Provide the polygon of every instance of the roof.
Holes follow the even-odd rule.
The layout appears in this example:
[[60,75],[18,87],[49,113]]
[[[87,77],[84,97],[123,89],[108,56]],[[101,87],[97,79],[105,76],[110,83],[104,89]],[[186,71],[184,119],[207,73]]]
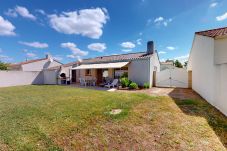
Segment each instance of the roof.
[[138,52],[136,53],[121,54],[117,55],[104,56],[94,57],[96,58],[83,59],[82,62],[77,61],[68,63],[60,66],[57,66],[46,69],[49,70],[56,70],[61,68],[59,67],[67,67],[72,66],[76,64],[93,64],[98,63],[115,62],[119,62],[128,61],[136,59],[141,59],[149,57],[151,55],[149,55],[145,52]]
[[199,35],[206,36],[214,38],[218,37],[227,36],[227,27],[224,27],[222,28],[213,29],[209,30],[196,32],[195,34]]
[[161,62],[161,65],[173,65],[173,62]]
[[122,61],[127,60],[140,59],[145,58],[149,56],[151,56],[146,53],[147,52],[140,52],[136,53],[132,53],[124,54],[117,55],[103,56],[88,59],[84,59],[81,63],[83,64],[84,62],[85,64],[88,63],[94,63],[109,62]]
[[63,65],[51,67],[45,70],[53,70],[60,69],[60,67],[69,67],[79,63],[79,61],[73,61],[75,62],[71,62]]
[[25,64],[27,64],[36,62],[44,60],[46,60],[46,58],[41,58],[43,59],[38,59],[30,60],[18,63],[14,64],[11,64],[8,66],[13,67],[19,67]]
[[[21,62],[14,64],[10,64],[9,67],[12,68],[18,68],[22,66],[23,65],[36,62],[41,61],[48,59],[49,58],[42,58],[40,59],[29,60],[27,61]],[[57,63],[63,64],[58,61],[54,59],[54,61],[59,62]]]

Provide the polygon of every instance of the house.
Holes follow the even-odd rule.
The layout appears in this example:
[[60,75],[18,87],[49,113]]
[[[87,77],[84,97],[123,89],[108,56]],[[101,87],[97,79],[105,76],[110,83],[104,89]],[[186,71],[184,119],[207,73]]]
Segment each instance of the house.
[[191,74],[192,78],[192,88],[210,103],[227,116],[227,27],[223,27],[225,28],[221,28],[204,31],[196,32],[194,38],[189,58],[188,69]]
[[50,72],[58,73],[56,78],[63,77],[68,79],[74,83],[79,82],[79,78],[91,77],[95,77],[97,80],[97,84],[102,83],[104,78],[109,78],[113,79],[115,78],[119,78],[122,74],[127,73],[129,79],[135,82],[139,85],[143,85],[144,83],[148,83],[151,87],[153,84],[153,73],[160,70],[160,65],[159,58],[157,52],[154,48],[153,40],[147,43],[147,51],[145,52],[132,53],[117,55],[103,56],[87,59],[85,59],[80,62],[74,62],[69,64],[53,67],[45,71]]
[[174,68],[174,61],[172,60],[166,60],[165,62],[161,62],[160,65],[160,70],[162,71],[168,69]]
[[46,57],[41,59],[29,60],[27,61],[14,64],[10,64],[9,69],[9,70],[24,71],[42,71],[44,69],[50,68],[56,66],[62,65],[63,64],[58,61],[54,59],[49,55],[46,55]]

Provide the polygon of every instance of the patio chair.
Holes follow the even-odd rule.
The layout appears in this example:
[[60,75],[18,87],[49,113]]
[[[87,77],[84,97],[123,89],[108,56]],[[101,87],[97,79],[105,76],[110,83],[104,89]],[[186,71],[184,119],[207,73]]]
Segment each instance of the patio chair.
[[94,78],[93,77],[91,85],[94,86],[96,86],[96,82],[97,80],[98,79]]
[[118,82],[118,79],[114,79],[112,83],[110,84],[105,85],[105,87],[109,88],[117,86]]
[[81,78],[79,78],[80,85],[83,86],[87,86],[87,81],[86,83],[85,79]]

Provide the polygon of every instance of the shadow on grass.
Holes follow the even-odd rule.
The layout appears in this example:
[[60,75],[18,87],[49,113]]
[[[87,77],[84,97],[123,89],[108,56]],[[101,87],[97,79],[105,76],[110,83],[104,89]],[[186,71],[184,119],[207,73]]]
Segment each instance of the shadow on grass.
[[193,90],[187,89],[181,89],[175,88],[177,89],[172,89],[174,90],[170,92],[169,95],[175,102],[182,111],[186,114],[192,116],[197,116],[205,118],[210,126],[214,131],[217,136],[225,148],[227,148],[227,117],[221,113],[221,112],[211,105],[205,100],[199,96],[196,92],[193,92]]

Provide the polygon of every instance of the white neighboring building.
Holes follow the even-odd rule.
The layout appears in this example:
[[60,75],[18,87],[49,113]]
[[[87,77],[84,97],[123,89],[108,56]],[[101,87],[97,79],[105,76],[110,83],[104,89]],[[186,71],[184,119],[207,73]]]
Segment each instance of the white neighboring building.
[[46,58],[32,60],[24,61],[26,62],[21,62],[16,64],[12,64],[9,66],[9,70],[24,71],[42,71],[42,70],[57,66],[61,65],[63,64],[58,61],[54,59],[49,55],[46,55]]
[[167,69],[171,69],[175,68],[174,65],[174,61],[172,60],[168,60],[164,62],[161,62],[160,65],[160,70],[162,71]]
[[211,104],[214,106],[227,116],[227,27],[222,28],[204,31],[196,32],[194,38],[188,64],[188,70],[192,72],[192,88]]

